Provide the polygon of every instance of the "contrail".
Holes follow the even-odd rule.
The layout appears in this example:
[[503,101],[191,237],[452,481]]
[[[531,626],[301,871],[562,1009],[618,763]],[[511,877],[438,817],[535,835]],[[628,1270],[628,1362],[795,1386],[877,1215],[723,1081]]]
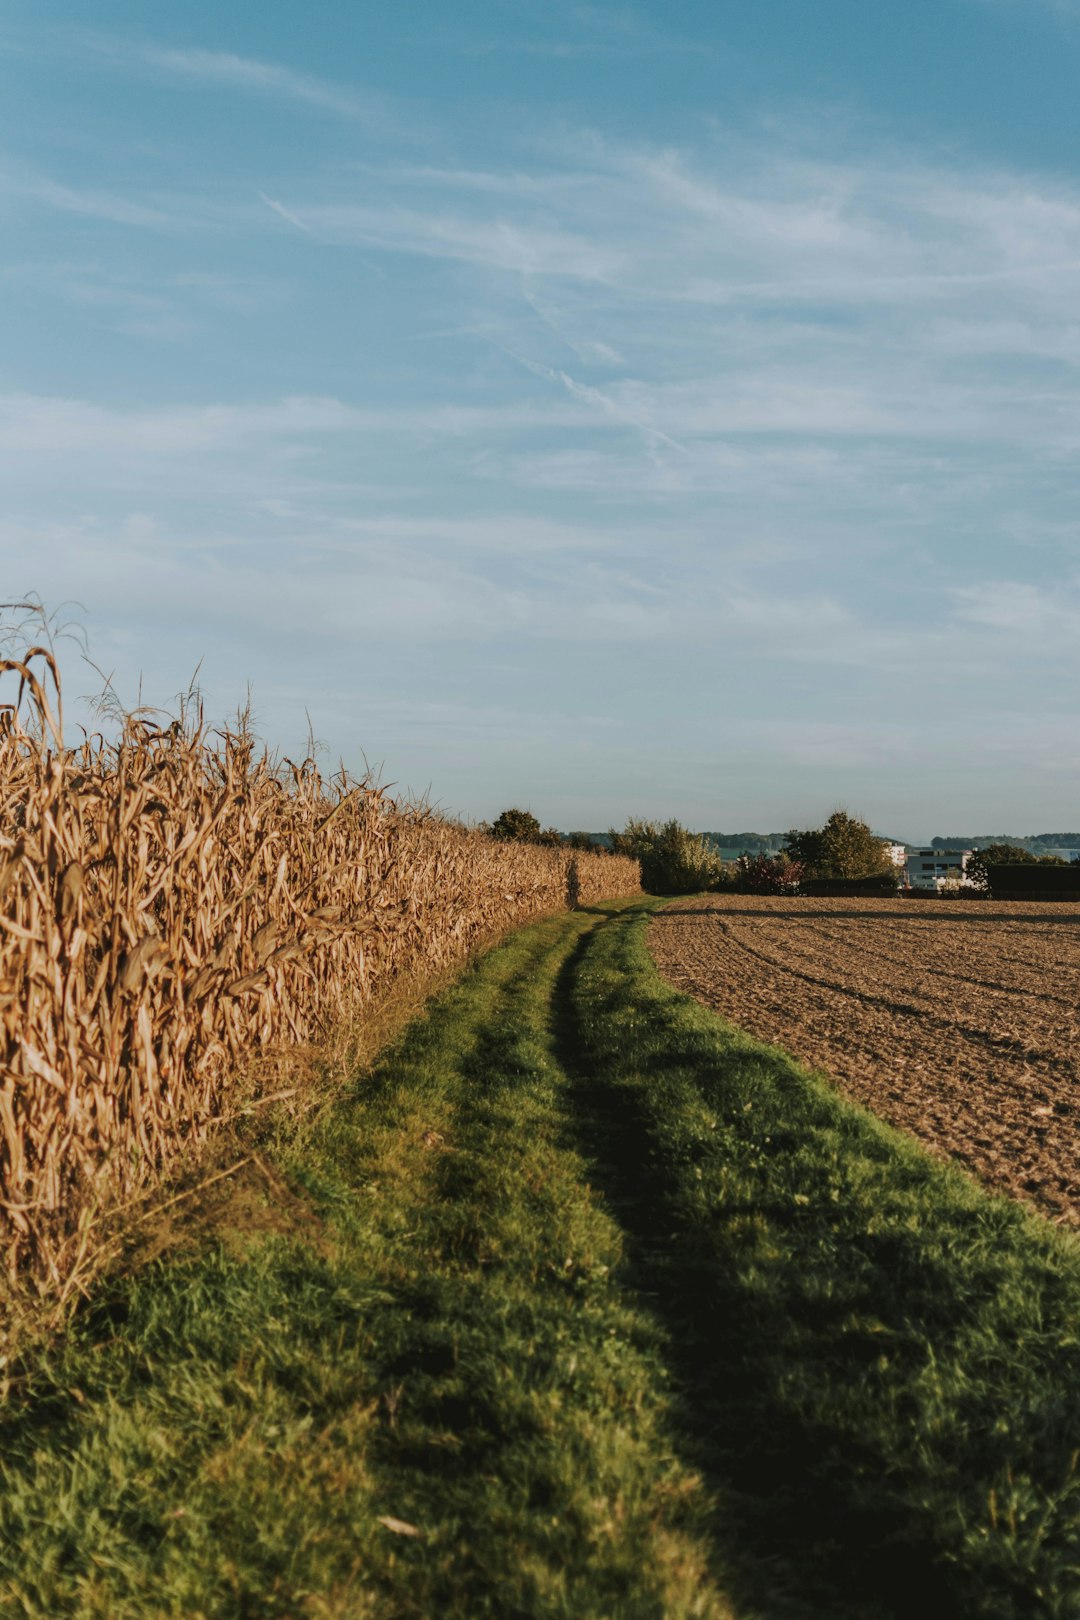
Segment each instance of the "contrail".
[[257,194],[265,204],[293,226],[307,234],[315,235],[313,229],[301,219],[289,210],[280,202],[273,199],[261,191]]
[[534,374],[562,386],[569,394],[614,419],[634,429],[644,438],[651,452],[655,452],[658,445],[664,445],[684,456],[690,456],[688,448],[664,432],[641,420],[595,387],[579,382],[565,372],[528,359],[503,345],[499,345],[508,356]]

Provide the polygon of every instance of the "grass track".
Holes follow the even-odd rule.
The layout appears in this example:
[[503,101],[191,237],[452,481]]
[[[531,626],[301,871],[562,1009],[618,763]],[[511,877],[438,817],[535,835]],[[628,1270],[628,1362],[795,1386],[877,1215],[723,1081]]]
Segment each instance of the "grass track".
[[641,903],[557,917],[517,934],[474,966],[332,1111],[271,1148],[274,1165],[307,1194],[293,1233],[167,1257],[97,1296],[62,1343],[34,1360],[0,1427],[0,1614],[42,1615],[751,1617],[1074,1616],[1079,1612],[1080,1262],[1074,1245],[842,1103],[829,1088],[664,986],[648,962]]

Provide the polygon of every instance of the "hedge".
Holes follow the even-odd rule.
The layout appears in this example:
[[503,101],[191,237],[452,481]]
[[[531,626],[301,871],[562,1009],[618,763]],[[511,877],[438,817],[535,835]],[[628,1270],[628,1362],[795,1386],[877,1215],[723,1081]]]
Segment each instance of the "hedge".
[[1067,901],[1080,902],[1080,861],[1067,866],[1044,866],[1034,863],[1003,863],[988,867],[990,895],[997,900],[1036,901]]

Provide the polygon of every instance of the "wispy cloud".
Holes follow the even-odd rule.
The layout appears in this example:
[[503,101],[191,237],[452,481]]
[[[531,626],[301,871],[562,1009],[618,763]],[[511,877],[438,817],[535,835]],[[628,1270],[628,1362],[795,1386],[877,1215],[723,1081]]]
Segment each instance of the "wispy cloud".
[[510,212],[491,217],[445,207],[411,208],[390,200],[375,204],[347,201],[322,201],[309,198],[301,205],[303,215],[317,232],[336,242],[379,247],[388,251],[438,259],[449,259],[515,273],[602,281],[614,278],[622,264],[623,250],[612,241],[604,241],[597,233],[541,218],[514,217]]
[[368,438],[374,434],[443,435],[453,439],[478,434],[488,437],[588,419],[568,408],[522,403],[510,408],[496,406],[418,405],[396,409],[359,406],[328,396],[295,396],[268,403],[120,409],[85,401],[47,396],[0,394],[0,447],[20,455],[115,455],[122,464],[143,455],[181,458],[196,455],[226,456],[248,445],[280,446],[283,441],[300,442],[354,436]]
[[344,86],[279,63],[230,52],[188,46],[180,47],[82,29],[67,34],[72,47],[115,69],[131,73],[152,74],[197,87],[222,89],[300,103],[347,120],[385,125],[388,120],[399,121],[394,102],[383,94]]
[[550,0],[542,7],[532,7],[528,31],[503,32],[491,28],[481,36],[461,30],[444,30],[415,43],[455,49],[470,55],[521,55],[568,59],[604,59],[673,53],[719,54],[714,41],[680,35],[671,28],[657,26],[646,14],[626,6],[576,3],[572,0]]
[[378,176],[366,172],[362,200],[318,186],[285,206],[338,239],[374,243],[393,251],[456,259],[534,278],[526,292],[537,309],[540,279],[597,280],[631,298],[723,308],[793,305],[854,310],[944,305],[985,292],[987,298],[1065,302],[1080,281],[1080,196],[1065,186],[1019,174],[922,166],[881,153],[834,162],[793,159],[786,150],[725,150],[721,141],[712,156],[621,144],[582,135],[533,171],[392,167]]
[[[175,195],[175,153],[140,190],[141,154],[90,182],[9,171],[0,191],[76,218],[96,257],[20,284],[102,344],[110,385],[53,384],[0,398],[0,445],[11,468],[9,508],[45,515],[2,536],[132,648],[208,641],[265,684],[280,644],[314,648],[327,697],[377,688],[388,648],[406,639],[416,655],[412,686],[386,722],[467,736],[468,696],[430,714],[430,690],[482,682],[487,690],[550,691],[553,712],[573,712],[573,691],[607,691],[588,648],[601,641],[638,709],[626,757],[647,789],[642,749],[705,775],[704,756],[856,773],[860,763],[901,778],[915,756],[959,777],[949,738],[928,736],[921,717],[947,692],[956,735],[1008,700],[1019,668],[1039,671],[1027,697],[1071,693],[1077,680],[1076,462],[1080,427],[1080,191],[1060,178],[846,138],[832,147],[797,132],[700,131],[685,145],[531,126],[525,116],[499,143],[445,142],[422,164],[402,139],[390,160],[352,164],[341,127],[317,124],[324,146],[269,142],[186,197]],[[359,122],[370,106],[362,93],[248,56],[154,45],[100,47],[94,61],[182,86],[252,97]],[[217,299],[222,312],[177,365],[118,368],[108,324],[201,319]],[[389,272],[376,288],[356,276],[368,258]],[[177,220],[200,228],[155,242]]]
[[1066,20],[1080,19],[1080,0],[968,0],[968,3],[986,7],[993,7],[1000,10],[1010,9],[1052,13]]
[[146,45],[137,54],[146,65],[189,82],[254,92],[304,103],[347,118],[371,119],[374,110],[372,102],[354,92],[277,64],[228,53],[197,49],[176,49]]
[[190,222],[167,209],[147,204],[108,190],[64,185],[24,164],[0,164],[0,195],[37,204],[60,212],[123,226],[171,230],[186,227]]
[[1066,638],[1073,643],[1080,630],[1080,579],[1064,579],[1053,590],[1021,580],[992,580],[956,588],[953,592],[958,620],[1009,635]]
[[256,321],[287,296],[287,288],[279,279],[258,273],[245,275],[211,270],[178,269],[154,275],[127,264],[112,264],[99,260],[59,261],[33,259],[0,267],[0,280],[18,297],[30,289],[61,306],[90,313],[98,326],[140,339],[176,343],[189,340],[214,327],[224,312],[247,321]]

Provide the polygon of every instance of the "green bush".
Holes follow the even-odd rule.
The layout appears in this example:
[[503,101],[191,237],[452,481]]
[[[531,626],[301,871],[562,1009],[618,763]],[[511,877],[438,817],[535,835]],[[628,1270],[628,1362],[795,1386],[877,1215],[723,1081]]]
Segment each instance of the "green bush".
[[643,888],[652,894],[683,894],[712,891],[731,886],[732,881],[727,867],[703,836],[691,832],[674,819],[661,823],[631,818],[622,833],[612,834],[615,851],[638,859],[641,865]]

